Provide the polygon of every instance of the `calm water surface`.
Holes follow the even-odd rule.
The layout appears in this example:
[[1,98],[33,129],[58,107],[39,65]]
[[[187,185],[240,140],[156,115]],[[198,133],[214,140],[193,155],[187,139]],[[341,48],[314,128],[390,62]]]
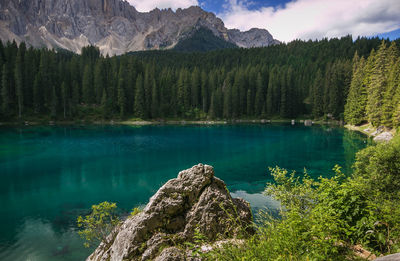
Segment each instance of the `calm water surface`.
[[146,204],[149,198],[167,180],[176,177],[178,171],[188,168],[200,162],[213,165],[217,176],[223,179],[234,196],[239,196],[248,200],[254,209],[266,207],[277,208],[277,203],[261,195],[266,183],[272,180],[267,170],[269,166],[278,166],[302,172],[305,167],[313,177],[330,175],[335,164],[340,164],[348,173],[356,152],[367,145],[367,139],[360,134],[339,128],[278,125],[233,125],[231,126],[149,126],[141,127],[119,126],[82,126],[54,127],[0,128],[0,260],[6,261],[31,260],[47,261],[68,260],[83,260],[92,250],[84,248],[75,230],[76,217],[83,214],[92,205],[106,200],[116,202],[122,210],[127,212],[137,205]]

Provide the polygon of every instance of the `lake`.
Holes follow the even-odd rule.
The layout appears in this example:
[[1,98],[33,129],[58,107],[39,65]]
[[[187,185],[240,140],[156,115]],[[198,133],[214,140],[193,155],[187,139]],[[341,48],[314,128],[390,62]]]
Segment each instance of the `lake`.
[[345,173],[350,173],[355,154],[360,149],[367,146],[369,140],[363,135],[340,128],[320,126],[307,127],[300,125],[272,125],[163,126],[60,126],[0,127],[0,260],[6,261],[31,260],[50,261],[65,260],[84,260],[92,250],[85,249],[75,230],[76,216],[85,214],[90,206],[105,201],[116,202],[122,212],[128,212],[135,206],[146,204],[149,198],[168,180],[177,176],[178,172],[201,162],[214,166],[216,176],[224,180],[232,194],[247,199],[255,210],[266,206],[272,209],[279,207],[277,203],[261,194],[267,182],[272,182],[267,168],[277,166],[302,172],[305,167],[312,177],[331,175],[335,164],[342,165]]

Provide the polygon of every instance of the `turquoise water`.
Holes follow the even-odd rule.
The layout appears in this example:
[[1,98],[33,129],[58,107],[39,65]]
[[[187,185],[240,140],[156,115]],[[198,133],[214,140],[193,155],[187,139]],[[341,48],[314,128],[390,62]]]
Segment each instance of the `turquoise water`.
[[286,125],[228,125],[226,126],[147,126],[141,127],[119,126],[91,126],[0,128],[0,260],[8,261],[29,260],[84,260],[91,250],[84,248],[75,230],[76,217],[83,214],[92,205],[106,200],[116,202],[123,212],[127,212],[137,205],[146,204],[149,198],[167,180],[175,177],[179,171],[190,167],[200,162],[213,165],[217,176],[223,179],[234,196],[240,196],[248,200],[255,209],[266,206],[276,209],[277,203],[261,194],[267,181],[271,181],[268,171],[268,166],[277,166],[302,172],[304,168],[308,169],[312,176],[329,175],[333,166],[337,163],[343,166],[345,171],[349,171],[356,151],[366,146],[367,139],[362,135],[339,128],[294,126]]

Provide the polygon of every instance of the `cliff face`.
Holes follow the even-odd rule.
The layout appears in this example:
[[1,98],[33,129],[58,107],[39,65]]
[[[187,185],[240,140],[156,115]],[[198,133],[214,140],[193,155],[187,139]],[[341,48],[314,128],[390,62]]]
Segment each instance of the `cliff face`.
[[184,242],[193,242],[196,229],[210,241],[227,238],[231,238],[241,231],[253,232],[251,226],[252,216],[249,204],[241,199],[233,199],[227,190],[224,182],[214,176],[214,172],[211,166],[199,164],[187,170],[181,171],[176,179],[172,179],[159,189],[157,193],[152,197],[143,211],[135,216],[129,218],[112,233],[108,237],[106,242],[102,242],[92,255],[88,257],[87,261],[126,260],[191,260],[189,255],[175,246],[184,246]]
[[0,0],[0,36],[3,41],[12,40],[19,42],[24,41],[35,47],[61,48],[75,52],[79,52],[81,48],[90,44],[98,46],[103,54],[121,54],[131,51],[171,48],[192,30],[201,27],[211,30],[217,37],[236,44],[241,47],[253,47],[266,46],[278,43],[266,30],[254,29],[247,32],[241,32],[237,30],[229,30],[225,27],[223,22],[212,13],[204,11],[199,7],[192,7],[185,9],[179,9],[175,12],[170,9],[166,10],[156,9],[147,13],[140,13],[126,1],[118,0]]

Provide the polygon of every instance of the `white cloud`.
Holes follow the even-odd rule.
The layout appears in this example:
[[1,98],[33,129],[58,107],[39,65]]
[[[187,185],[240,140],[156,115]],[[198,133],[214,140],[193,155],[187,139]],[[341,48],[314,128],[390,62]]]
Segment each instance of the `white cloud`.
[[400,0],[298,0],[276,8],[270,7],[264,7],[257,10],[249,10],[248,5],[252,3],[247,0],[229,0],[225,6],[225,11],[217,15],[222,18],[228,28],[237,28],[243,30],[247,30],[255,27],[268,29],[275,39],[287,42],[296,39],[320,39],[326,37],[338,37],[350,34],[354,37],[361,36],[369,36],[394,30],[400,28]]
[[138,11],[143,12],[148,12],[156,8],[156,7],[160,9],[171,8],[175,10],[178,8],[186,8],[195,5],[199,5],[198,1],[196,0],[128,0],[129,3],[135,7]]

